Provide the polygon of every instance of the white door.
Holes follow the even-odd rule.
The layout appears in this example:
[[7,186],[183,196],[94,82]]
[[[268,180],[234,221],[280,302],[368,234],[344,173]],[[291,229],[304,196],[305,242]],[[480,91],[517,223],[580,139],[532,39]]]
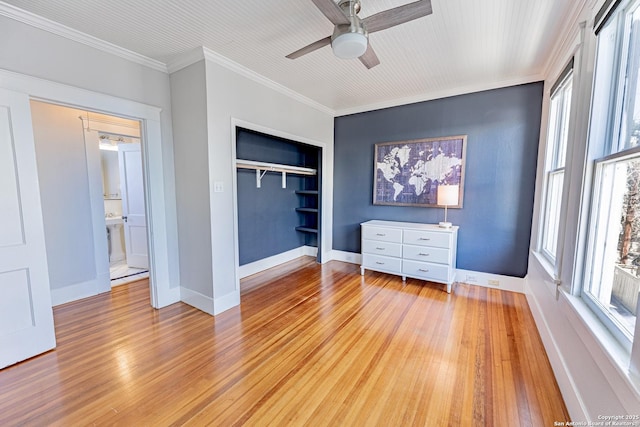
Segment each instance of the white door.
[[118,157],[120,173],[120,180],[124,226],[125,244],[127,264],[131,267],[148,269],[149,263],[148,259],[147,236],[144,196],[141,149],[140,143],[120,143],[118,147]]
[[44,233],[29,99],[27,95],[0,88],[0,369],[54,348],[56,344],[44,237]]

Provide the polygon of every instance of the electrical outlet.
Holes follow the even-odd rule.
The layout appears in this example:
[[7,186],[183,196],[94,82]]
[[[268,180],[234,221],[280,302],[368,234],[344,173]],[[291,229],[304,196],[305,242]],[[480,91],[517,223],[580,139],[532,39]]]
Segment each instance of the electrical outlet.
[[214,192],[216,193],[220,193],[224,191],[223,181],[215,181],[214,184]]
[[498,280],[494,280],[490,279],[489,281],[488,279],[488,284],[489,286],[493,286],[497,287],[499,286],[499,282]]
[[468,282],[477,282],[477,277],[473,275],[467,275],[466,280]]

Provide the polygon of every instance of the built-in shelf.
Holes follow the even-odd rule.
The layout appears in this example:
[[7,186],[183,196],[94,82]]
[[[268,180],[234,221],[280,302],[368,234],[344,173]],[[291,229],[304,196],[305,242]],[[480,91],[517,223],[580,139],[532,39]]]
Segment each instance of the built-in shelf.
[[[295,227],[295,229],[300,232],[318,234],[319,212],[317,199],[319,194],[318,190],[296,190],[295,193],[301,197],[302,202],[302,206],[296,208],[295,210],[305,215],[303,221],[304,226]],[[314,200],[310,206],[309,203],[312,200]]]
[[318,232],[318,230],[313,228],[299,226],[294,229],[297,231],[308,233],[313,233],[317,234]]

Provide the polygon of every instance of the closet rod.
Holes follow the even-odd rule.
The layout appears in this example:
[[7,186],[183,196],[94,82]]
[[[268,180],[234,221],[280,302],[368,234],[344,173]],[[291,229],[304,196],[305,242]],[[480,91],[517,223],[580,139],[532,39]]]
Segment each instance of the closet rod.
[[315,169],[281,164],[244,160],[240,159],[236,159],[236,168],[251,169],[265,171],[281,172],[285,173],[305,175],[317,175],[317,170]]

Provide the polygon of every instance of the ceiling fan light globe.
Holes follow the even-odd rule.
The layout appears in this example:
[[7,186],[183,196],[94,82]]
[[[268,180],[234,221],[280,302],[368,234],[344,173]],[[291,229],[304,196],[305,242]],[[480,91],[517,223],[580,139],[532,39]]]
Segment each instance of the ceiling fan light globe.
[[367,49],[367,38],[364,34],[358,33],[345,33],[339,35],[332,40],[332,48],[335,55],[340,58],[345,59],[354,59],[363,55]]

